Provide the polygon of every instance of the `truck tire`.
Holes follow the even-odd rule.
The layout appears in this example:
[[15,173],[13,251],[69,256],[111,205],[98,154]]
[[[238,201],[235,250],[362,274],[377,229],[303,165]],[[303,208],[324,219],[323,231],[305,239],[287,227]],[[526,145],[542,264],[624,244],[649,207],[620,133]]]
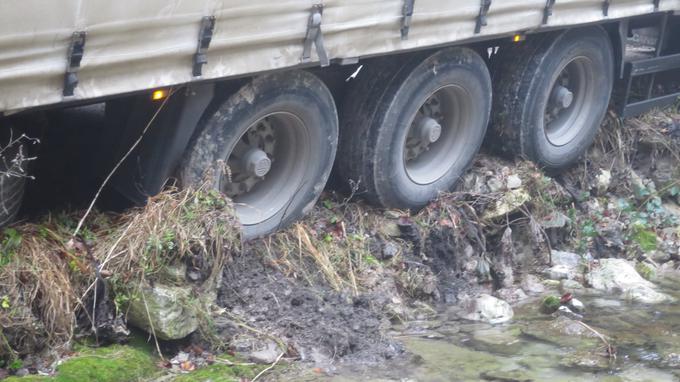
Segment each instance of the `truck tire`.
[[564,31],[559,34],[546,34],[535,36],[519,46],[502,49],[496,60],[498,64],[495,81],[494,115],[493,128],[495,137],[504,151],[520,155],[532,160],[547,170],[561,169],[575,162],[586,150],[593,140],[606,113],[612,91],[614,72],[614,55],[610,39],[602,27],[589,27]]
[[451,189],[471,163],[483,140],[489,119],[492,87],[489,72],[482,58],[470,49],[457,47],[441,50],[429,56],[414,55],[406,59],[392,58],[364,68],[357,77],[357,84],[345,95],[348,102],[343,109],[341,136],[337,173],[341,182],[356,182],[361,195],[373,203],[392,208],[421,208],[440,193]]
[[337,148],[338,130],[338,115],[332,96],[322,81],[310,73],[302,71],[290,71],[257,77],[225,100],[220,100],[209,108],[199,124],[199,132],[190,145],[180,172],[182,185],[196,185],[204,182],[232,197],[246,239],[263,236],[289,224],[311,210],[323,190],[330,173]]
[[26,152],[26,146],[22,143],[18,142],[11,146],[5,147],[10,138],[3,140],[2,146],[4,149],[0,154],[0,227],[4,227],[13,221],[20,209],[24,194],[26,181],[26,161],[20,159]]

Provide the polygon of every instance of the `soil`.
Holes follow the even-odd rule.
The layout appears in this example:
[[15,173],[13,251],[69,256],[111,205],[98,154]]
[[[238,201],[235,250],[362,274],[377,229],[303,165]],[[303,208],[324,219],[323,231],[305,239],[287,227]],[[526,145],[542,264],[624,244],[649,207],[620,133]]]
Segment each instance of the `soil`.
[[[282,340],[288,346],[287,355],[298,355],[301,360],[324,364],[342,358],[348,362],[379,362],[402,354],[403,348],[399,343],[383,335],[389,324],[381,313],[386,297],[366,295],[353,296],[333,291],[326,287],[310,287],[285,276],[278,271],[264,264],[258,257],[246,254],[237,258],[224,269],[223,281],[218,296],[218,305],[230,311],[233,315],[243,317],[247,324]],[[232,339],[239,332],[244,333],[231,319],[217,323],[217,328],[221,336]]]

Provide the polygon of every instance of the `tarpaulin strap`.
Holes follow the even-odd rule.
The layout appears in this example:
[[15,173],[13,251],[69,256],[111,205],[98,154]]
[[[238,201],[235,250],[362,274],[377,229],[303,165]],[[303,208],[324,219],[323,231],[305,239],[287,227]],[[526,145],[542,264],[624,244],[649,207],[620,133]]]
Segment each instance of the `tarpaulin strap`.
[[542,24],[544,25],[548,23],[549,18],[553,15],[553,8],[556,1],[557,0],[547,0],[544,12]]
[[476,34],[480,33],[483,26],[487,26],[487,14],[490,8],[491,4],[491,0],[481,0],[481,5],[479,14],[477,18],[475,29],[475,34]]
[[321,28],[323,9],[323,4],[315,4],[312,8],[312,12],[309,18],[307,31],[306,34],[302,58],[302,62],[307,62],[311,61],[311,55],[312,43],[316,46],[317,55],[318,55],[321,66],[324,67],[330,65],[329,59],[324,47]]
[[414,4],[415,0],[404,0],[402,12],[403,16],[402,20],[401,35],[401,39],[404,40],[408,39],[408,36],[410,28],[411,20],[413,15],[414,9]]
[[194,77],[200,77],[202,74],[202,66],[208,62],[207,57],[207,51],[211,42],[213,35],[215,24],[215,16],[206,16],[202,18],[198,39],[198,43],[196,52],[193,57],[193,66],[192,73]]
[[660,0],[653,0],[654,8],[654,12],[659,11],[660,5]]
[[608,16],[610,6],[611,2],[610,0],[605,0],[602,6],[603,14],[604,16]]
[[70,46],[69,45],[67,60],[67,66],[64,81],[63,96],[73,96],[75,88],[77,87],[79,81],[77,73],[80,67],[80,64],[84,54],[84,50],[86,39],[86,32],[82,31],[73,33]]

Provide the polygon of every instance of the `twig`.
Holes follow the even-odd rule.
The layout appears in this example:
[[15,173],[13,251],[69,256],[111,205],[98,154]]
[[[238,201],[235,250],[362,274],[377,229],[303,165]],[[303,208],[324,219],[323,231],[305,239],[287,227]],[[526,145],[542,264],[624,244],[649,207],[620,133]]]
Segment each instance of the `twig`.
[[109,173],[101,184],[86,211],[79,221],[77,226],[72,236],[73,237],[78,235],[86,219],[89,215],[104,188],[118,169],[139,144],[155,120],[174,93],[174,91],[170,91],[168,95],[157,109],[137,139]]
[[271,365],[264,369],[253,378],[251,382],[255,382],[258,378],[268,371],[275,367],[285,353],[283,352],[282,352]]
[[603,335],[593,328],[586,324],[581,321],[575,321],[577,322],[600,338],[606,347],[608,356],[612,358],[616,359],[616,355],[613,347],[612,346],[606,339]]

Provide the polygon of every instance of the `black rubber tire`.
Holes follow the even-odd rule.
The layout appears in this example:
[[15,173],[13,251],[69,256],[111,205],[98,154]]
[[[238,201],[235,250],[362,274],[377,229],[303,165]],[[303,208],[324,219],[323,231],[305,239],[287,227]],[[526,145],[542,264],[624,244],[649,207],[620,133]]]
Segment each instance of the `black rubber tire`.
[[[417,209],[424,206],[441,192],[449,192],[470,165],[483,141],[490,115],[492,87],[489,73],[483,59],[471,49],[457,47],[445,49],[429,55],[418,54],[378,60],[365,66],[359,74],[353,88],[347,93],[342,115],[341,139],[336,166],[338,181],[346,184],[351,181],[359,183],[358,194],[372,202],[385,207]],[[457,148],[460,156],[446,164],[435,181],[417,182],[408,174],[403,149],[405,140],[416,112],[430,96],[440,89],[453,85],[466,93],[467,105],[463,111],[472,119],[463,127],[460,139],[464,144]],[[449,104],[441,107],[454,113],[456,108]]]
[[308,158],[300,161],[298,166],[303,168],[303,174],[285,207],[269,218],[256,224],[243,225],[243,236],[248,239],[264,236],[290,224],[300,218],[312,209],[324,188],[329,176],[336,153],[338,137],[338,115],[332,95],[322,81],[312,74],[302,71],[281,72],[257,77],[225,100],[219,100],[207,110],[199,125],[199,132],[189,146],[180,170],[180,180],[183,185],[195,185],[204,182],[206,171],[212,169],[212,186],[218,188],[223,175],[219,168],[219,161],[226,160],[233,148],[244,133],[253,123],[270,114],[284,112],[294,115],[304,123],[309,144]]
[[9,142],[9,138],[4,138],[1,146],[5,148],[0,156],[0,227],[6,226],[14,220],[20,209],[24,195],[26,183],[27,171],[26,161],[20,160],[15,162],[15,159],[19,159],[26,156],[26,148],[24,143],[19,142],[10,147],[4,147]]
[[[530,159],[547,170],[557,170],[571,165],[585,152],[597,133],[607,110],[612,92],[614,73],[614,54],[609,36],[601,27],[596,26],[570,30],[560,33],[549,33],[533,36],[525,42],[503,49],[495,59],[497,65],[495,71],[494,104],[491,140],[504,151]],[[545,132],[544,113],[556,80],[565,66],[578,57],[584,57],[594,75],[587,85],[592,87],[593,94],[587,98],[583,120],[570,125],[569,129],[576,129],[566,143],[554,144]]]

